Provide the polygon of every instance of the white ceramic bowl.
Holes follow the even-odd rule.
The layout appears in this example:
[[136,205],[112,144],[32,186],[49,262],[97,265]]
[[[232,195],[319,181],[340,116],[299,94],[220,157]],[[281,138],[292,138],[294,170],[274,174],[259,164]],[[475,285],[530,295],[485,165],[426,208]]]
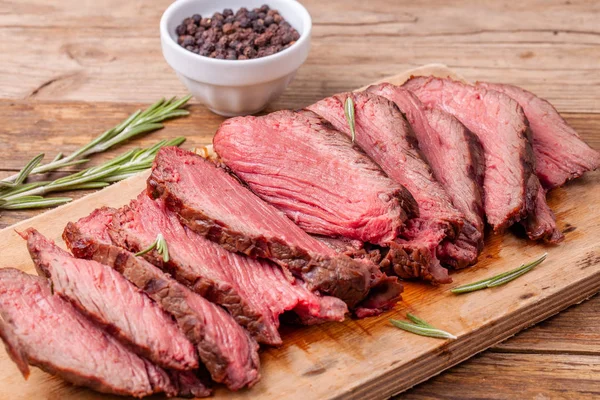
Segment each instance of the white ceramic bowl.
[[[176,72],[178,77],[195,97],[212,111],[223,116],[231,116],[253,114],[263,109],[271,101],[277,98],[292,80],[297,70],[305,61],[309,53],[312,22],[309,13],[300,3],[294,0],[178,0],[169,6],[162,16],[160,24],[160,33],[163,54],[167,62]],[[185,49],[177,43],[176,27],[186,18],[198,13],[207,18],[227,8],[237,11],[241,6],[250,9],[259,7],[264,4],[276,10],[301,34],[299,40],[287,49],[273,55],[249,60],[222,60],[201,56]]]

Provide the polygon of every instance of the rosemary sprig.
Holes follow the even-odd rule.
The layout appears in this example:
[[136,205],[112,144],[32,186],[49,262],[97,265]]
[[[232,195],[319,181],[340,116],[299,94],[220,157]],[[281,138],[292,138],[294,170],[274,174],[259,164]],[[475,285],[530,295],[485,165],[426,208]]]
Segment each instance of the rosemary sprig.
[[85,157],[97,153],[102,152],[133,137],[162,128],[161,122],[168,119],[189,115],[189,111],[182,109],[191,97],[191,95],[180,99],[174,97],[168,100],[161,99],[143,111],[139,109],[118,125],[106,131],[87,144],[65,157],[60,152],[50,163],[38,165],[41,159],[37,160],[40,155],[35,158],[24,168],[19,173],[3,179],[0,187],[15,184],[24,182],[28,175],[44,173],[56,170],[63,167],[84,163],[88,161]]
[[396,327],[409,332],[414,333],[418,335],[437,338],[450,339],[457,339],[457,337],[445,331],[436,328],[432,326],[422,319],[410,313],[407,313],[407,318],[413,322],[411,323],[407,322],[398,320],[390,319],[390,322]]
[[514,269],[480,281],[454,288],[451,291],[452,293],[459,294],[471,292],[488,288],[495,287],[505,284],[521,276],[530,271],[538,265],[542,263],[547,257],[547,252],[537,259],[529,263],[520,266]]
[[170,258],[169,257],[168,247],[166,241],[161,233],[159,233],[156,239],[150,246],[143,250],[139,252],[135,253],[135,256],[141,256],[153,250],[156,250],[158,254],[162,256],[164,262],[168,262]]
[[72,201],[68,197],[46,199],[41,196],[59,191],[102,188],[113,182],[125,179],[151,167],[157,152],[162,146],[179,146],[186,140],[182,136],[171,140],[163,140],[151,147],[142,149],[134,149],[102,164],[49,182],[39,182],[22,185],[10,190],[0,193],[0,209],[17,209],[50,207]]
[[344,111],[346,119],[350,128],[351,134],[351,138],[353,144],[356,136],[355,127],[355,107],[353,99],[351,96],[348,96],[344,103]]

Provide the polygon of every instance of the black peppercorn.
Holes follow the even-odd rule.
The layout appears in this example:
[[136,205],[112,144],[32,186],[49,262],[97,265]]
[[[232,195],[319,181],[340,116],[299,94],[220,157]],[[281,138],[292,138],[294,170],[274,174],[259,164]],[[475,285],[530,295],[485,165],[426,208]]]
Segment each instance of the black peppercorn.
[[177,36],[177,43],[191,52],[208,57],[231,60],[244,60],[268,56],[290,47],[300,38],[300,34],[275,10],[271,9],[267,4],[260,7],[249,10],[243,7],[234,13],[232,9],[225,9],[221,12],[214,13],[211,18],[203,18],[199,13],[185,19],[174,29]]
[[225,34],[229,34],[235,31],[235,29],[232,23],[227,23],[223,25],[222,29]]
[[205,28],[209,28],[211,25],[211,19],[209,18],[202,18],[200,22],[200,26]]
[[241,17],[239,21],[240,23],[240,27],[243,28],[248,28],[251,24],[251,23],[250,19],[246,17]]
[[196,25],[193,22],[186,27],[186,31],[188,35],[194,35],[196,33],[197,29]]
[[191,45],[195,44],[195,39],[191,36],[187,35],[189,36],[185,36],[183,42],[182,41],[182,46],[186,47],[189,46],[193,46]]
[[178,36],[185,35],[186,31],[186,26],[182,24],[180,24],[176,29],[176,33]]

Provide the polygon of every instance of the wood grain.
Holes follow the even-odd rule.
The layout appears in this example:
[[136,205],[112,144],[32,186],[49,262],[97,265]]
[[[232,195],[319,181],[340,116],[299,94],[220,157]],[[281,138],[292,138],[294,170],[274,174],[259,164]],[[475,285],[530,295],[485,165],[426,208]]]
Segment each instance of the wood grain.
[[[453,275],[454,284],[436,288],[422,283],[407,283],[403,301],[391,312],[379,317],[306,327],[284,327],[282,334],[284,345],[278,349],[267,349],[261,353],[263,380],[251,390],[233,394],[219,388],[215,398],[255,398],[352,399],[383,398],[407,389],[575,303],[580,302],[600,290],[600,243],[595,239],[600,232],[600,205],[594,199],[600,198],[600,172],[595,172],[552,192],[548,201],[556,212],[560,228],[566,231],[566,242],[558,247],[529,242],[512,234],[488,236],[485,250],[477,266]],[[15,232],[33,225],[49,237],[59,241],[65,223],[87,214],[100,205],[120,206],[145,188],[146,172],[64,206],[0,231],[0,267],[13,266],[33,273],[33,267],[22,240]],[[14,399],[29,399],[33,394],[53,390],[63,398],[97,399],[102,396],[89,391],[73,390],[54,379],[48,384],[41,384],[44,374],[36,370],[32,382],[25,384],[18,380],[18,372],[6,355],[0,356],[0,383],[0,398],[11,393]],[[518,283],[494,289],[458,296],[451,293],[449,288],[497,274],[545,252],[549,252],[549,258],[543,265],[519,279]],[[391,327],[388,318],[404,318],[406,312],[416,313],[434,325],[457,335],[457,341],[445,341],[413,335]],[[390,82],[401,83],[403,79],[391,77]],[[573,273],[564,273],[566,265]]]
[[[312,51],[304,67],[300,69],[296,81],[274,105],[279,109],[290,103],[307,104],[333,93],[355,88],[405,69],[432,62],[442,62],[464,75],[481,80],[494,80],[521,85],[547,98],[563,112],[600,112],[600,103],[596,94],[600,83],[597,67],[600,63],[600,7],[596,1],[532,0],[517,3],[506,1],[489,2],[428,0],[416,2],[376,0],[367,2],[339,0],[326,1],[306,0],[305,4],[314,20]],[[0,53],[12,55],[0,63],[0,85],[3,97],[22,99],[123,102],[148,102],[161,96],[186,93],[162,57],[158,37],[158,20],[171,0],[141,1],[106,0],[99,2],[28,0],[3,0],[0,4]]]
[[[428,0],[418,1],[302,0],[312,14],[314,24],[311,54],[292,84],[271,109],[296,108],[337,92],[349,90],[422,63],[444,62],[471,79],[491,80],[517,84],[548,98],[595,148],[600,149],[598,114],[600,107],[598,66],[600,62],[600,3],[592,0],[538,0],[481,2]],[[159,15],[171,0],[136,1],[0,0],[0,98],[1,129],[0,146],[11,146],[11,151],[0,151],[0,176],[10,175],[3,169],[15,170],[40,151],[69,151],[117,121],[139,105],[145,105],[162,96],[186,94],[184,89],[162,58],[157,29]],[[546,380],[562,383],[556,391],[540,391],[538,398],[586,398],[578,390],[593,381],[600,387],[600,373],[567,379],[561,378],[575,371],[579,353],[596,352],[595,344],[600,338],[596,316],[600,305],[600,297],[592,299],[512,338],[499,346],[522,354],[513,360],[512,370],[504,369],[510,380],[495,388],[495,395],[507,398],[535,397],[535,390],[546,387]],[[492,364],[487,368],[471,359],[416,388],[421,397],[427,387],[431,398],[485,398],[493,395],[480,383],[498,379]],[[190,144],[207,142],[219,120],[196,104],[192,118],[180,122]],[[554,348],[574,362],[533,381],[522,372],[538,366],[532,361],[536,352],[547,352]],[[80,392],[43,374],[33,377],[46,385],[46,398],[58,399],[65,390]],[[35,211],[0,214],[0,228],[40,213]],[[162,131],[153,133],[145,143],[180,133],[171,131],[172,124]],[[22,385],[22,377],[16,376],[13,384]],[[122,147],[106,155],[111,156],[129,147]],[[62,118],[47,118],[55,113],[62,113]],[[411,390],[401,397],[412,398]],[[84,114],[84,107],[95,109]],[[468,371],[469,379],[459,371]],[[69,194],[78,197],[85,192]]]
[[491,399],[569,399],[591,400],[600,397],[600,388],[597,377],[600,372],[600,359],[596,356],[587,356],[564,354],[513,354],[489,352],[478,356],[454,368],[451,373],[432,378],[426,385],[420,385],[405,394],[401,399],[419,400],[480,398]]

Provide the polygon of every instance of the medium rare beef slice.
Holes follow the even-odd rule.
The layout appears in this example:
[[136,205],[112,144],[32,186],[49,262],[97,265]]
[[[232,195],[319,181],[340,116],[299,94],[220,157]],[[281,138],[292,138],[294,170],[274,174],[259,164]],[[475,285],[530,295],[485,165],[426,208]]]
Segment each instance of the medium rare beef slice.
[[374,243],[384,243],[394,239],[407,215],[414,216],[417,207],[411,194],[403,187],[386,176],[376,164],[352,144],[351,140],[338,132],[317,115],[309,111],[297,112],[285,110],[258,117],[239,117],[226,120],[219,128],[213,140],[214,148],[221,160],[239,177],[247,183],[254,193],[283,212],[306,232],[326,236],[341,237]]
[[176,278],[204,297],[226,308],[242,326],[246,327],[259,342],[276,345],[282,342],[278,332],[278,316],[288,309],[301,314],[308,312],[315,318],[323,317],[322,321],[329,320],[343,320],[346,308],[341,301],[337,301],[335,312],[324,315],[321,302],[323,297],[316,295],[297,283],[280,268],[266,260],[256,260],[230,252],[183,226],[174,212],[167,210],[162,200],[152,200],[143,193],[138,198],[119,211],[114,217],[109,228],[111,239],[118,245],[135,252],[145,248],[151,244],[156,236],[161,233],[168,244],[170,259],[166,264],[155,251],[145,255],[149,261],[171,272]]
[[151,175],[148,180],[148,193],[154,197],[162,197],[169,208],[177,212],[182,222],[193,230],[233,252],[238,252],[254,257],[271,259],[304,281],[310,290],[316,290],[343,300],[352,308],[368,296],[369,290],[381,282],[390,283],[374,264],[336,254],[334,250],[310,236],[274,207],[264,202],[224,170],[199,156],[176,147],[167,147],[160,150],[156,157]]
[[230,390],[236,390],[246,386],[251,386],[259,380],[259,368],[258,345],[240,325],[223,309],[193,292],[141,257],[137,257],[126,250],[112,244],[108,231],[108,227],[117,209],[102,208],[95,211],[89,216],[67,225],[63,234],[66,243],[76,256],[93,259],[116,270],[160,305],[164,310],[172,315],[189,340],[197,347],[200,358],[214,381],[226,384]]
[[212,388],[206,383],[210,384],[210,378],[206,375],[205,371],[188,371],[166,370],[173,384],[176,388],[178,397],[191,398],[196,398],[209,397],[212,393]]
[[449,164],[454,166],[458,163],[461,167],[461,179],[452,180],[452,175],[441,173],[446,178],[439,178],[452,199],[453,204],[465,215],[465,222],[458,238],[453,241],[445,240],[438,248],[438,255],[444,263],[455,268],[463,268],[476,261],[476,256],[483,250],[484,228],[484,207],[483,200],[484,196],[483,185],[485,173],[485,158],[483,148],[478,138],[453,116],[438,109],[428,109],[426,113],[427,120],[431,128],[441,136],[447,143],[449,152],[454,153],[455,157],[447,160]]
[[527,139],[528,131],[527,122],[520,106],[507,96],[494,92],[479,90],[469,85],[447,79],[417,77],[408,81],[404,87],[414,93],[428,107],[437,107],[453,115],[478,137],[484,149],[486,165],[484,181],[484,190],[485,196],[484,207],[488,222],[498,231],[525,217],[532,210],[535,193],[532,189],[530,183],[533,170],[533,158],[530,144]]
[[[484,181],[484,208],[488,222],[498,231],[522,219],[529,232],[539,231],[530,227],[537,221],[543,221],[535,216],[551,212],[546,205],[542,208],[536,200],[540,186],[539,180],[534,173],[535,162],[530,141],[530,132],[527,119],[520,105],[510,97],[499,92],[469,85],[448,79],[418,77],[410,80],[403,86],[416,94],[423,103],[431,107],[437,107],[455,116],[471,131],[478,136],[484,150],[486,167]],[[556,226],[545,225],[542,236],[549,238],[555,237]],[[530,238],[537,239],[537,235]]]
[[70,303],[53,294],[46,279],[30,275],[15,269],[5,268],[0,270],[0,335],[12,360],[16,363],[25,378],[29,376],[29,365],[36,366],[49,373],[60,377],[76,385],[85,386],[103,393],[141,397],[164,391],[171,396],[175,395],[176,391],[165,371],[137,356],[78,312]]
[[[308,107],[329,121],[340,131],[349,136],[351,135],[344,111],[344,104],[349,95],[353,98],[355,109],[356,142],[374,161],[378,163],[387,175],[404,186],[411,192],[419,207],[420,217],[408,220],[401,232],[401,247],[394,245],[394,252],[388,253],[388,261],[404,261],[408,263],[388,270],[405,271],[399,276],[408,277],[408,273],[420,271],[415,277],[431,280],[438,275],[441,279],[440,283],[449,281],[447,273],[438,267],[439,263],[436,256],[436,247],[445,238],[455,238],[464,223],[464,216],[453,206],[449,197],[441,185],[437,182],[417,146],[417,142],[411,129],[396,105],[383,97],[368,93],[347,93],[329,97]],[[430,263],[415,267],[420,262]],[[394,253],[401,249],[400,255]],[[430,269],[435,269],[437,273],[433,273]],[[434,244],[433,239],[439,241]]]
[[165,209],[143,194],[136,199],[121,209],[115,215],[109,227],[110,238],[119,246],[134,252],[142,251],[153,243],[158,234],[162,234],[166,241],[169,251],[169,261],[165,263],[161,255],[153,251],[144,255],[147,260],[169,272],[179,281],[185,284],[195,292],[211,301],[224,307],[262,343],[277,344],[281,342],[277,329],[271,321],[265,320],[261,307],[258,308],[242,295],[229,277],[218,252],[219,248],[211,242],[202,240],[180,224],[175,214],[167,214]]
[[564,120],[553,106],[547,101],[538,97],[532,93],[512,85],[489,83],[477,83],[478,86],[504,93],[519,103],[528,119],[532,135],[533,150],[536,160],[536,174],[545,188],[550,189],[563,185],[567,181],[581,176],[586,172],[600,168],[600,152],[591,148],[584,142],[573,128]]
[[[467,129],[453,116],[440,110],[426,108],[412,92],[394,85],[385,83],[369,87],[367,91],[387,98],[395,103],[406,117],[418,141],[418,145],[431,169],[435,178],[445,190],[453,204],[466,218],[458,238],[454,240],[446,239],[440,246],[437,253],[443,263],[456,268],[461,268],[476,263],[479,252],[483,247],[483,187],[484,165],[483,150],[476,136]],[[459,247],[461,251],[452,251]]]
[[198,368],[198,360],[194,347],[171,318],[153,301],[116,271],[107,266],[91,260],[78,259],[61,249],[34,229],[30,228],[23,234],[27,239],[28,250],[35,264],[39,274],[48,277],[52,285],[54,292],[68,300],[92,320],[105,328],[135,352],[164,368],[186,370]]
[[315,235],[311,235],[316,239],[320,241],[338,253],[343,254],[352,258],[364,259],[369,260],[375,264],[379,264],[381,260],[381,247],[379,246],[366,243],[356,240],[352,240],[344,238],[333,238]]
[[539,184],[536,194],[535,201],[535,211],[528,216],[526,220],[522,222],[522,224],[526,230],[528,237],[533,240],[538,240],[542,239],[551,243],[560,243],[565,237],[556,225],[556,219],[554,214],[546,202],[546,190]]
[[349,95],[353,97],[355,108],[356,143],[376,162],[389,177],[406,187],[417,202],[421,219],[429,221],[445,231],[447,236],[454,237],[462,225],[462,215],[452,204],[449,197],[442,187],[435,179],[430,168],[420,153],[413,132],[396,105],[383,97],[364,93],[344,93],[321,100],[308,108],[328,120],[334,127],[348,136],[351,134],[344,112],[344,103]]

